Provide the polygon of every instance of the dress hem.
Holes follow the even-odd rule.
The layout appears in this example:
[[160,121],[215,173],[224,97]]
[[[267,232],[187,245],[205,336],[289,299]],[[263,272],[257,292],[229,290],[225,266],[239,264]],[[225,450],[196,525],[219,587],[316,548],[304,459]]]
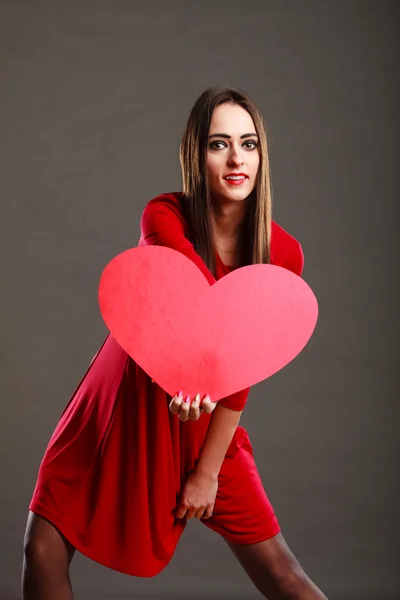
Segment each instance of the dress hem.
[[[75,536],[73,530],[68,527],[65,523],[60,520],[60,516],[37,502],[32,502],[29,506],[29,510],[50,522],[66,539],[76,550],[86,557],[103,566],[124,574],[135,577],[147,578],[151,578],[159,574],[169,563],[172,559],[174,553],[162,564],[160,568],[154,571],[149,571],[143,570],[137,571],[129,570],[117,566],[117,565],[103,559],[92,549],[84,547]],[[177,541],[178,541],[184,531],[182,530]]]
[[[96,552],[86,548],[75,538],[74,533],[66,524],[61,521],[59,515],[51,511],[41,504],[36,502],[32,502],[29,507],[30,511],[47,520],[59,531],[76,550],[86,557],[103,566],[130,576],[145,578],[151,578],[157,575],[169,564],[173,557],[173,553],[170,558],[165,560],[161,567],[155,571],[148,571],[142,570],[139,572],[125,569],[112,564],[108,561],[102,560],[96,553]],[[266,537],[263,533],[262,537],[252,535],[244,536],[239,539],[235,535],[235,539],[231,538],[216,527],[208,523],[199,520],[213,531],[221,536],[227,542],[240,545],[251,545],[263,542],[274,537],[281,532],[281,528],[278,524]],[[183,528],[176,543],[178,543],[184,530]]]

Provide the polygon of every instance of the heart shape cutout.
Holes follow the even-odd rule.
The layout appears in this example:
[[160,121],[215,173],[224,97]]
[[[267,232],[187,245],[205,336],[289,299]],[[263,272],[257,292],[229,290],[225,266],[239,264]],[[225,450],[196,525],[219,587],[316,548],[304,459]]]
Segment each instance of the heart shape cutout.
[[236,269],[211,285],[195,264],[179,252],[166,247],[145,246],[130,249],[116,256],[104,269],[99,283],[99,304],[103,319],[114,338],[139,366],[171,396],[179,389],[191,396],[208,393],[213,402],[255,384],[277,372],[295,358],[308,342],[316,325],[318,310],[316,298],[307,283],[300,277],[284,268],[272,265],[258,264]]

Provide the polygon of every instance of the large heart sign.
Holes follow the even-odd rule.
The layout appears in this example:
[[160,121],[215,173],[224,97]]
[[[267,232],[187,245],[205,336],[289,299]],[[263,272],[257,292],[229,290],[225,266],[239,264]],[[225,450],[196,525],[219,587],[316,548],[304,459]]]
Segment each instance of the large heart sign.
[[115,339],[144,371],[149,375],[171,396],[179,389],[193,397],[197,392],[208,395],[215,401],[253,385],[277,372],[297,356],[311,337],[317,320],[318,308],[316,299],[311,289],[302,278],[283,268],[271,265],[252,265],[237,269],[211,285],[194,263],[177,251],[161,246],[145,246],[128,250],[118,255],[107,265],[102,274],[99,287],[99,304],[104,321]]

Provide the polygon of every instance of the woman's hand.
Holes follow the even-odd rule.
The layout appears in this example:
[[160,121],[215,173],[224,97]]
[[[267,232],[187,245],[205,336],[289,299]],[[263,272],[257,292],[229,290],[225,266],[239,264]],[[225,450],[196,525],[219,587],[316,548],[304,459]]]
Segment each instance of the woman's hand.
[[207,519],[211,517],[213,512],[216,497],[218,488],[218,476],[194,470],[189,476],[184,486],[180,499],[180,503],[176,511],[176,518],[188,518]]
[[192,402],[190,396],[183,396],[183,391],[178,391],[176,395],[172,399],[169,405],[169,409],[173,414],[178,415],[178,418],[183,421],[191,420],[193,421],[198,419],[203,412],[209,414],[213,411],[217,403],[216,402],[212,402],[208,395],[205,396],[201,404],[200,394],[197,394],[194,400]]

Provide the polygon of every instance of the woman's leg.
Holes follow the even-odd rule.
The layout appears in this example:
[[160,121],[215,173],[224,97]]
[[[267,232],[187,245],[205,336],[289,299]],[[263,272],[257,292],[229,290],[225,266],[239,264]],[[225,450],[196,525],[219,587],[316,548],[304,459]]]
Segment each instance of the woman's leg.
[[281,533],[271,538],[259,543],[248,545],[235,544],[225,540],[259,591],[270,600],[328,600],[325,596],[306,575],[287,545]]
[[69,577],[69,566],[75,551],[71,545],[50,522],[30,511],[28,517],[24,543],[24,554],[22,580],[22,600],[72,600],[73,596],[71,584]]

